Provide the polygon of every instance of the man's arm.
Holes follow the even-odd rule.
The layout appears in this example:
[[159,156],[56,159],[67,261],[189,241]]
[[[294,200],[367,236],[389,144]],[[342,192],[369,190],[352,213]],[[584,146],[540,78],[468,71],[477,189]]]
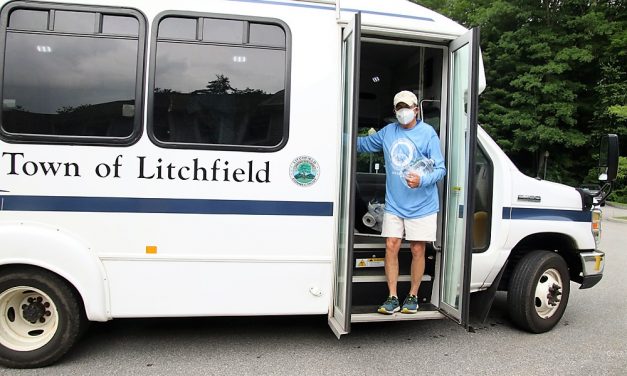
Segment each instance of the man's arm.
[[382,151],[383,147],[383,129],[374,134],[367,136],[357,138],[357,151],[360,152],[370,152],[370,153]]
[[430,140],[428,145],[430,157],[434,162],[434,169],[432,173],[423,176],[420,180],[419,186],[423,187],[435,184],[445,176],[446,170],[443,157],[441,152],[439,138],[434,133]]

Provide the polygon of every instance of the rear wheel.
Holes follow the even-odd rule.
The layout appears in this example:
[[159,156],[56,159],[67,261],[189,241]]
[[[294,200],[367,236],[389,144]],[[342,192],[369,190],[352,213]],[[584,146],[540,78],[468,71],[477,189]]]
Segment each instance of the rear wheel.
[[65,281],[54,274],[40,269],[29,268],[21,271],[13,271],[0,276],[0,364],[10,367],[19,368],[41,367],[53,363],[66,353],[78,338],[85,319],[78,299]]
[[535,251],[524,256],[516,266],[510,280],[508,295],[508,307],[511,319],[516,325],[525,330],[535,333],[542,333],[550,330],[559,322],[567,306],[570,288],[570,282],[567,264],[561,256],[554,252],[544,251]]

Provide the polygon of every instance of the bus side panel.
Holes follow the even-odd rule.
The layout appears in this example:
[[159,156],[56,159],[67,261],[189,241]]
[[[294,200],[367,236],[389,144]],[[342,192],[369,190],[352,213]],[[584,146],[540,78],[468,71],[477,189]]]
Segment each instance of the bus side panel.
[[322,314],[327,312],[332,278],[330,269],[327,262],[296,263],[292,262],[242,261],[207,262],[189,261],[153,260],[128,262],[120,261],[104,261],[107,272],[111,276],[112,312],[114,317],[216,316],[251,315]]
[[[102,146],[0,142],[0,188],[7,204],[0,211],[0,220],[43,223],[81,239],[106,266],[108,280],[100,279],[101,289],[111,286],[111,301],[118,315],[136,316],[289,313],[325,313],[328,309],[331,293],[332,267],[335,227],[334,213],[337,199],[337,159],[339,92],[339,30],[333,10],[262,4],[240,6],[233,2],[188,3],[194,12],[229,14],[275,19],[288,24],[293,42],[287,53],[290,59],[289,134],[284,148],[273,152],[166,148],[158,146],[147,137],[152,124],[145,124],[141,138],[134,144],[123,147],[112,145]],[[304,158],[319,167],[315,180],[304,186],[294,179],[295,165]],[[172,7],[162,2],[141,6],[150,26],[156,15]],[[84,271],[69,270],[67,278],[80,290],[84,288],[80,279],[73,275]],[[239,298],[256,293],[253,304],[241,304]],[[23,252],[35,252],[42,245],[25,243]],[[286,301],[270,307],[259,305],[261,300],[267,302]],[[143,303],[142,294],[152,297],[155,302]],[[195,307],[191,299],[207,301]],[[147,60],[153,47],[149,44],[146,54]],[[147,71],[155,70],[155,66],[147,64]],[[164,302],[176,302],[175,309]],[[147,90],[152,90],[151,82],[146,82]],[[221,309],[221,301],[231,307]]]
[[[80,238],[89,239],[90,249],[83,245],[83,250],[103,260],[110,287],[112,317],[138,317],[143,316],[247,314],[258,314],[326,313],[331,293],[331,256],[329,250],[333,235],[333,216],[264,216],[242,215],[135,213],[61,213],[21,212],[22,220],[55,223],[63,231],[78,232]],[[71,258],[58,247],[43,246],[48,243],[29,236],[13,254],[31,255],[31,260],[45,260],[45,255],[59,260],[47,264],[74,265],[79,269],[59,274],[72,276],[83,271],[81,264],[89,265],[86,261],[68,262]],[[262,310],[259,304],[252,306],[239,304],[243,296],[252,294],[273,306]],[[196,306],[183,304],[170,307],[172,301],[190,301],[199,297],[213,304]],[[25,235],[14,227],[5,229],[7,234]],[[74,278],[79,292],[84,284],[84,280]],[[147,295],[155,300],[150,304],[142,301]],[[99,287],[104,288],[105,281],[101,278]],[[223,304],[228,307],[228,312],[221,308]],[[271,303],[284,300],[282,304]],[[54,229],[47,232],[59,233]]]

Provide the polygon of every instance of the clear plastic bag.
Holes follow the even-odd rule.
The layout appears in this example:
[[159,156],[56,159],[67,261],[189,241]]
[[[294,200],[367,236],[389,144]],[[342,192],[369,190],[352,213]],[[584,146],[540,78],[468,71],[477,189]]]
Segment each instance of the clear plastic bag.
[[401,172],[400,177],[405,185],[405,186],[409,187],[407,180],[411,175],[417,175],[422,177],[431,173],[434,171],[434,160],[426,158],[423,158],[405,167]]

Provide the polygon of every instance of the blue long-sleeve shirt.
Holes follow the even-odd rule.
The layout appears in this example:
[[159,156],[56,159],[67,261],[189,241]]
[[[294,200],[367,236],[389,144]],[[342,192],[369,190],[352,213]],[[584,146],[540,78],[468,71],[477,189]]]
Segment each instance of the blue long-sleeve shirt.
[[[386,171],[386,186],[385,211],[403,218],[420,218],[439,212],[439,205],[438,192],[436,183],[444,177],[446,171],[438,137],[434,129],[420,120],[412,129],[405,129],[397,123],[390,123],[373,135],[357,138],[357,152],[384,152]],[[410,166],[424,158],[431,159],[434,163],[433,171],[421,177],[419,187],[410,189],[406,184],[404,171]]]

